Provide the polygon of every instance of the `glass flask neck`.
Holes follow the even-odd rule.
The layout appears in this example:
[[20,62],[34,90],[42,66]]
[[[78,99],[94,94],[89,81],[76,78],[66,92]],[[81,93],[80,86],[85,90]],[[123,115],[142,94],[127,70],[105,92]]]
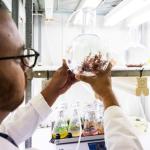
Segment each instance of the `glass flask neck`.
[[74,118],[75,117],[78,117],[78,110],[76,109],[74,109],[72,114]]
[[64,116],[64,111],[62,109],[59,113],[59,118],[63,118]]
[[90,33],[94,33],[94,31],[96,24],[96,9],[88,8],[83,8],[82,11],[82,29],[81,30],[82,34]]

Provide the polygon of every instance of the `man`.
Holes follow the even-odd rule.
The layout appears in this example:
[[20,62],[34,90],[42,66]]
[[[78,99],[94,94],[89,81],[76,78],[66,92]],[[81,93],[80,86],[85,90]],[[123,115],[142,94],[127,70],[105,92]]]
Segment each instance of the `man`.
[[[24,75],[28,67],[33,67],[37,58],[38,54],[35,50],[29,50],[33,55],[28,55],[24,54],[25,49],[24,48],[24,44],[20,37],[20,36],[15,25],[2,2],[0,0],[0,150],[16,150],[19,143],[25,140],[32,135],[32,134],[41,121],[47,117],[51,110],[50,108],[55,101],[59,95],[63,94],[75,81],[75,79],[71,72],[68,72],[68,68],[64,61],[63,66],[57,70],[52,79],[50,83],[38,96],[34,98],[23,108],[17,110],[14,116],[11,116],[5,120],[6,116],[15,109],[21,104],[24,98],[24,92],[26,84],[25,75]],[[29,58],[34,60],[33,64],[29,64],[27,60]]]
[[[34,67],[38,54],[36,51],[27,49],[35,55],[28,55],[24,54],[25,49],[22,41],[15,25],[1,1],[0,2],[0,150],[18,150],[17,145],[25,140],[30,137],[38,125],[42,120],[47,117],[51,110],[50,108],[59,95],[63,94],[75,81],[74,75],[70,72],[68,72],[68,68],[65,62],[63,62],[63,66],[57,70],[49,84],[40,94],[32,99],[24,108],[20,108],[16,110],[15,114],[10,116],[6,118],[7,115],[18,107],[22,103],[26,84],[25,79],[25,74],[27,67]],[[105,71],[101,71],[94,77],[88,77],[80,75],[76,75],[76,79],[84,81],[90,84],[95,92],[100,96],[104,103],[105,109],[105,118],[104,122],[105,132],[106,145],[108,150],[141,150],[142,148],[138,140],[132,130],[129,124],[127,119],[124,115],[119,107],[115,96],[112,90],[111,85],[111,79],[110,75],[111,69],[110,63],[108,67]],[[28,64],[27,59],[28,57],[36,59],[32,64]]]

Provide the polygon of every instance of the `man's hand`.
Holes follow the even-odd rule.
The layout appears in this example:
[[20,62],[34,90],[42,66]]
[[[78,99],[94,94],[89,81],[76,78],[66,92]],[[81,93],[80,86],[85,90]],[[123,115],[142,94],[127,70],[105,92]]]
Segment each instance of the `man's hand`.
[[77,81],[74,74],[70,71],[65,61],[66,60],[63,60],[63,64],[62,67],[57,70],[54,74],[50,82],[46,87],[41,93],[44,97],[48,104],[51,106],[54,102],[58,96],[66,92],[71,86],[73,84]]
[[102,100],[104,104],[105,108],[106,108],[113,105],[118,105],[118,103],[116,99],[112,89],[111,78],[111,70],[112,66],[110,62],[105,70],[100,70],[97,72],[95,76],[88,76],[80,75],[76,75],[76,79],[83,81],[90,84],[93,89],[99,96]]
[[102,97],[106,95],[108,90],[111,90],[112,87],[111,82],[111,67],[112,67],[111,63],[109,63],[107,68],[105,69],[107,70],[101,70],[97,72],[95,76],[91,76],[77,75],[76,76],[77,79],[81,80],[90,84],[95,92],[100,96]]

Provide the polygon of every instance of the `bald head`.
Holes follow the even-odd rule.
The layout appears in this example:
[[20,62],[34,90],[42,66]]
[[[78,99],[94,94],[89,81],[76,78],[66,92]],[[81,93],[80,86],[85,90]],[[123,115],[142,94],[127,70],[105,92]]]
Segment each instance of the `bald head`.
[[[25,79],[24,72],[21,61],[20,61],[16,59],[8,59],[6,60],[0,60],[0,108],[0,112],[3,111],[11,111],[13,110],[22,102],[24,94],[25,84]],[[1,5],[0,6],[0,54],[0,58],[12,56],[16,56],[20,55],[23,46],[23,42],[15,24],[10,15],[7,9]]]
[[9,52],[9,54],[13,55],[23,46],[23,42],[19,33],[15,24],[10,15],[6,9],[0,9],[0,56],[7,56]]

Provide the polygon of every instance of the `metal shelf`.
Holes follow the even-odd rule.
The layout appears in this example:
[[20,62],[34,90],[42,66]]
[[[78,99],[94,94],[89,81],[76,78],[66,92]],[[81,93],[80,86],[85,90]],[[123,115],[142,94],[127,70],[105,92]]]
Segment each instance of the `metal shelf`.
[[[122,70],[124,69],[116,70],[112,70],[112,77],[135,77],[146,76],[150,76],[150,69],[145,69],[143,70],[140,68],[136,69],[128,69]],[[53,73],[54,75],[55,70],[40,70],[36,71],[31,71],[33,72],[29,71],[27,74],[29,79],[34,78],[48,78],[52,77]]]
[[146,76],[150,76],[150,70],[147,70],[137,69],[135,70],[113,70],[112,73],[112,77],[137,77]]
[[[74,143],[78,143],[78,141],[79,137],[74,137],[76,138],[71,138],[61,139],[55,140],[51,140],[51,143],[53,143],[57,145],[65,144],[69,144],[69,143],[73,144]],[[104,135],[97,135],[95,136],[91,136],[81,137],[81,142],[80,140],[81,144],[83,142],[85,142],[100,141],[100,140],[104,141]]]

